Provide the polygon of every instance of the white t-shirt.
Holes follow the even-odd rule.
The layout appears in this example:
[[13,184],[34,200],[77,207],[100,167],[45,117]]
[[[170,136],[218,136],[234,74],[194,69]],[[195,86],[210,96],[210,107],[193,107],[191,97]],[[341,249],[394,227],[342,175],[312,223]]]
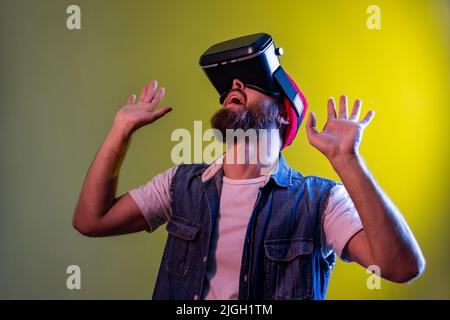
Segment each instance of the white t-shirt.
[[[255,204],[259,189],[265,182],[268,176],[262,176],[254,179],[238,180],[233,180],[224,176],[221,195],[218,222],[218,232],[212,242],[216,244],[215,254],[212,261],[208,261],[206,273],[206,287],[208,291],[204,295],[204,299],[212,299],[229,300],[238,298],[239,278],[245,235],[248,223]],[[340,184],[334,187],[331,191],[324,214],[323,234],[325,239],[321,239],[325,250],[333,250],[340,257],[347,242],[358,232],[363,229],[361,221],[355,207],[344,186]],[[171,200],[169,190],[172,178],[178,167],[174,166],[150,180],[147,184],[128,192],[134,200],[148,223],[151,231],[170,220],[171,214]],[[201,179],[206,180],[218,170],[217,164],[212,164],[205,172]]]
[[207,267],[206,278],[208,282],[206,288],[210,288],[209,289],[204,299],[211,300],[219,299],[222,300],[231,300],[238,299],[239,277],[245,237],[247,226],[256,201],[260,186],[265,182],[266,177],[262,176],[254,179],[234,180],[228,178],[224,176],[223,181],[220,202],[220,212],[218,218],[218,237],[214,243],[217,244],[214,256],[213,264],[209,263]]

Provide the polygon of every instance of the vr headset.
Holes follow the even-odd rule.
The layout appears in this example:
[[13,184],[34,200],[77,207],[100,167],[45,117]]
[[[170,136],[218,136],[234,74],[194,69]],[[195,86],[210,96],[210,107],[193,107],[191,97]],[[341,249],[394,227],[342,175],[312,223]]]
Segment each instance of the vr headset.
[[204,72],[219,94],[221,105],[232,86],[232,81],[237,78],[244,83],[246,87],[253,89],[270,96],[277,97],[282,95],[290,123],[287,129],[283,148],[292,143],[304,117],[307,106],[306,99],[293,80],[284,70],[281,66],[279,58],[283,53],[282,48],[276,48],[271,36],[265,33],[259,33],[236,38],[213,45],[201,55],[199,63]]

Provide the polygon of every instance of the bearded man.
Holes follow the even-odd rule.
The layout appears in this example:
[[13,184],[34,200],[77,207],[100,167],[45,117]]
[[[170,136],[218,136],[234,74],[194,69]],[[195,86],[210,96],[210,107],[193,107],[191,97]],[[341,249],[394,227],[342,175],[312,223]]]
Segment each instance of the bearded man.
[[[233,79],[222,99],[222,107],[211,117],[211,125],[226,138],[226,130],[268,130],[277,133],[268,139],[258,139],[252,144],[245,139],[228,141],[225,154],[211,164],[182,164],[174,166],[152,178],[149,182],[120,196],[116,195],[118,173],[132,135],[136,130],[157,120],[173,109],[165,107],[158,107],[165,94],[164,88],[158,88],[155,80],[144,87],[138,101],[135,95],[130,96],[128,102],[117,114],[111,129],[99,150],[89,170],[78,201],[73,220],[74,227],[84,235],[93,237],[117,235],[143,231],[152,232],[165,223],[168,237],[153,295],[153,299],[324,299],[336,254],[347,263],[353,261],[364,267],[377,266],[383,278],[400,283],[409,281],[424,272],[425,261],[416,240],[400,212],[373,177],[358,150],[363,132],[375,114],[371,110],[360,120],[361,100],[356,100],[349,116],[347,97],[341,95],[337,111],[333,97],[328,100],[328,119],[321,133],[316,128],[316,119],[314,113],[309,113],[306,130],[309,142],[327,158],[342,182],[315,176],[305,176],[289,166],[280,151],[291,143],[296,132],[294,123],[303,120],[307,106],[306,100],[292,78],[288,78],[301,98],[303,109],[296,119],[292,114],[292,104],[282,95],[270,95],[238,78]],[[236,157],[226,157],[227,153],[238,149],[240,143],[245,147],[245,161],[238,161]]]

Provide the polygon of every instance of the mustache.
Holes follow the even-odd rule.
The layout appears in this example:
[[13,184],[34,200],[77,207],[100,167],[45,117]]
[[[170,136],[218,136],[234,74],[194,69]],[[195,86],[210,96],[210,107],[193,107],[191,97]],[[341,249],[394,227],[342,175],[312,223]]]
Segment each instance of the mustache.
[[264,102],[253,104],[249,107],[241,106],[237,109],[221,108],[211,117],[211,124],[212,128],[217,129],[221,132],[223,137],[226,137],[226,129],[234,129],[232,130],[242,129],[245,131],[249,129],[269,129],[278,128],[276,121],[278,115],[280,114],[278,106],[276,103]]

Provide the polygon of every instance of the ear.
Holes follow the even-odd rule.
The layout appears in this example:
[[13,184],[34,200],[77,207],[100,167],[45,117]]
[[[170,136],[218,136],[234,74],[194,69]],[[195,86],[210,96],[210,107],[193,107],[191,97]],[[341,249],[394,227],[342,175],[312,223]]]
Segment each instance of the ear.
[[290,123],[288,119],[286,114],[279,114],[276,119],[277,126],[279,130],[280,139],[281,143],[280,151],[284,148],[285,136],[286,131]]
[[289,121],[287,117],[287,115],[283,114],[279,114],[281,115],[278,115],[276,120],[279,127],[283,126],[284,125],[289,125],[290,122]]
[[283,102],[282,98],[279,98],[277,102],[279,106],[279,115],[277,116],[277,120],[276,120],[279,127],[283,126],[284,125],[289,125],[290,122],[289,121],[287,112]]

